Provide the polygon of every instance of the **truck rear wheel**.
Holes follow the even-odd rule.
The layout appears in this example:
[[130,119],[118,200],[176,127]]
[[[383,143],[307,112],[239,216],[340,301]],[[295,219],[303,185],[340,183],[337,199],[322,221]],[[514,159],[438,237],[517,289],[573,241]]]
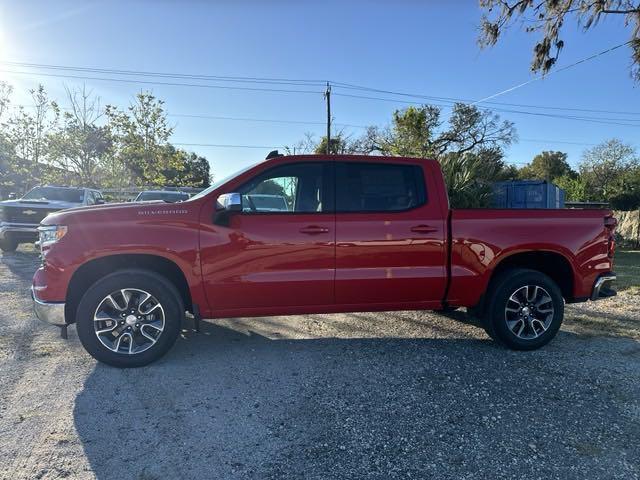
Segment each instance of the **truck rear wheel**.
[[175,287],[165,278],[153,272],[142,270],[122,270],[109,275],[98,281],[87,290],[79,304],[76,317],[78,335],[82,344],[89,354],[99,361],[117,367],[138,367],[146,365],[163,356],[174,344],[179,334],[184,314],[184,307],[181,297]]
[[17,248],[19,244],[17,240],[12,236],[8,234],[7,233],[5,237],[1,239],[0,240],[0,249],[4,252],[14,252]]
[[527,269],[512,269],[502,273],[492,282],[488,296],[488,302],[483,321],[488,334],[495,340],[514,350],[532,350],[542,347],[554,338],[560,328],[564,314],[564,302],[560,289],[550,277],[538,271]]

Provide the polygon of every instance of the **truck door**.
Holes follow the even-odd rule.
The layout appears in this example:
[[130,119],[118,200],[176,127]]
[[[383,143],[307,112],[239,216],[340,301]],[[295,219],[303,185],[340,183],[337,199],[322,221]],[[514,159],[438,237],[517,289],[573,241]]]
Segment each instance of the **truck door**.
[[335,247],[335,216],[333,204],[333,162],[300,162],[281,165],[258,174],[234,191],[242,196],[242,211],[231,215],[228,225],[215,228],[215,234],[201,236],[202,265],[205,290],[210,304],[214,310],[256,308],[307,306],[332,304],[334,299]]
[[419,160],[399,159],[390,160],[370,158],[370,160],[338,161],[336,165],[336,304],[405,304],[409,307],[421,305],[426,308],[437,306],[443,297],[446,281],[446,220],[443,216],[433,178],[429,178]]

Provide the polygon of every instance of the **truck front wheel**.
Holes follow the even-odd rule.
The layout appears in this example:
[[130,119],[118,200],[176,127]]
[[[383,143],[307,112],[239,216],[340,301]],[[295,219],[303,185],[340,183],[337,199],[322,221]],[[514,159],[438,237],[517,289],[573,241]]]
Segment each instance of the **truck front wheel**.
[[175,342],[179,334],[184,314],[184,307],[181,297],[174,286],[165,278],[153,272],[142,270],[122,270],[106,276],[91,286],[84,295],[78,307],[76,319],[78,335],[82,344],[89,354],[99,361],[117,367],[138,367],[146,365],[163,356]]
[[485,329],[492,338],[512,349],[519,350],[532,350],[542,347],[554,338],[560,328],[564,314],[564,302],[560,289],[550,277],[538,271],[527,269],[511,269],[500,274],[491,284],[488,294],[488,303],[484,317]]

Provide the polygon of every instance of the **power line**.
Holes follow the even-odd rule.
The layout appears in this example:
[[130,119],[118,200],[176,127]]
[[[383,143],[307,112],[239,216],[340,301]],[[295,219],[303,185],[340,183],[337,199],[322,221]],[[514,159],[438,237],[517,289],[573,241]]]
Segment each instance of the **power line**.
[[[192,118],[203,119],[224,120],[235,121],[256,122],[290,124],[313,125],[326,125],[326,122],[279,119],[251,118],[253,117],[236,117],[220,116],[201,114],[185,114],[167,113],[168,116],[175,117]],[[364,129],[369,127],[364,125],[359,125],[344,123],[332,123],[332,125],[340,126],[350,128],[360,128]]]
[[100,77],[60,74],[47,73],[41,72],[29,72],[0,69],[0,72],[27,75],[64,78],[113,82],[151,85],[174,86],[194,87],[198,88],[221,89],[231,90],[254,91],[266,92],[287,93],[297,93],[316,94],[321,95],[322,91],[290,89],[277,89],[253,87],[246,87],[222,85],[199,84],[176,82],[165,82],[115,78]]
[[220,148],[234,148],[257,149],[269,149],[282,148],[282,146],[275,146],[253,145],[245,145],[223,144],[201,143],[192,143],[174,142],[169,142],[173,145],[184,146],[213,147]]
[[[258,77],[229,77],[206,75],[178,74],[172,74],[161,72],[147,72],[127,70],[105,69],[24,63],[20,62],[6,62],[0,61],[0,63],[39,68],[56,68],[64,70],[81,71],[92,71],[106,73],[133,75],[162,76],[174,78],[191,78],[222,81],[283,82],[287,84],[294,82],[307,82],[303,85],[312,85],[316,80],[289,79]],[[186,83],[178,82],[165,82],[88,76],[5,70],[0,71],[18,74],[129,83],[237,90],[260,91],[284,93],[305,93],[322,94],[318,91],[293,89],[281,89]],[[636,127],[640,125],[624,122],[636,122],[640,119],[577,116],[497,108],[492,109],[498,112],[511,113],[611,125]],[[323,122],[318,122],[291,120],[233,117],[193,114],[176,114],[168,113],[169,116],[220,120],[265,122],[269,123],[323,125]],[[439,106],[450,107],[452,103],[464,100],[447,97],[437,97],[378,89],[340,82],[331,83],[340,88],[378,92],[402,96],[429,99],[437,99],[448,103],[433,104]],[[403,100],[333,92],[337,96],[372,100],[411,104],[419,103]],[[521,105],[530,108],[544,108],[604,113],[605,112],[632,115],[640,114],[636,112],[627,112],[528,105]],[[629,43],[625,43],[599,53],[558,70],[561,71],[599,56]],[[343,124],[335,124],[350,128],[368,128],[363,125]],[[482,100],[474,103],[489,103],[499,105],[509,105],[518,106],[522,104],[506,104],[498,102],[486,102]],[[260,146],[250,146],[246,148],[264,148]],[[569,144],[576,142],[561,142]]]
[[473,105],[484,102],[515,90],[524,86],[552,75],[566,70],[611,52],[626,45],[630,44],[633,40],[628,41],[614,46],[568,65],[551,71],[551,72],[535,77],[534,78],[516,85],[472,103]]
[[[46,64],[23,62],[0,61],[0,64],[19,67],[77,72],[86,72],[116,75],[170,78],[224,82],[247,83],[254,83],[271,85],[312,86],[324,87],[327,80],[313,79],[299,79],[249,76],[230,76],[160,72],[106,68],[69,66],[54,64]],[[482,100],[474,101],[467,99],[452,97],[445,97],[403,92],[369,87],[350,83],[333,81],[329,80],[330,84],[335,87],[350,90],[366,91],[413,98],[452,103],[460,102],[470,104],[485,103],[489,104],[515,107],[572,111],[578,111],[588,113],[603,113],[625,115],[640,115],[640,112],[636,112],[568,107],[497,102],[487,101],[489,97]],[[55,74],[39,72],[32,72],[1,70],[2,71],[28,75],[59,76],[66,78],[95,79],[105,81],[125,81],[124,79]],[[556,70],[546,75],[562,71],[595,58],[630,43],[626,42]],[[186,84],[174,82],[153,82],[149,81],[150,85],[156,83],[161,85],[207,87],[202,84]],[[209,88],[226,88],[245,89],[239,87],[211,86]],[[541,76],[519,85],[530,83],[545,77]],[[145,83],[142,81],[136,80],[131,83]],[[296,93],[302,90],[291,90]],[[323,93],[314,91],[309,93]],[[269,92],[273,89],[264,89]]]
[[536,139],[524,138],[520,138],[519,141],[537,143],[561,144],[573,145],[584,146],[593,146],[598,145],[595,143],[578,142],[570,141],[554,140]]
[[154,72],[108,68],[86,67],[69,66],[53,64],[43,64],[23,62],[4,61],[0,60],[0,64],[8,65],[14,67],[20,67],[55,70],[97,73],[131,76],[140,76],[183,79],[198,80],[221,81],[258,83],[270,83],[283,84],[324,86],[326,80],[293,79],[283,78],[263,77],[241,76],[227,76],[196,74],[187,74],[163,72]]
[[[315,121],[311,121],[284,119],[272,119],[249,117],[243,117],[223,116],[204,114],[190,114],[166,112],[166,116],[173,117],[184,118],[205,119],[231,121],[269,123],[281,124],[304,125],[325,125],[327,122]],[[366,125],[360,125],[345,123],[332,122],[332,125],[348,128],[356,128],[365,129],[369,127]],[[33,105],[16,104],[14,105],[9,105],[9,108],[33,108]],[[72,111],[71,108],[58,107],[64,111]],[[99,113],[104,113],[104,110]]]
[[[458,103],[470,104],[474,102],[469,99],[458,98],[454,97],[444,97],[432,96],[421,94],[416,94],[386,90],[341,83],[334,83],[336,88],[342,88],[352,90],[368,91],[372,92],[383,93],[413,98],[418,98],[433,101],[446,102],[448,106]],[[495,102],[487,101],[475,103],[485,103],[491,105],[506,106],[526,108],[546,109],[564,111],[573,111],[589,113],[599,113],[625,115],[631,115],[640,116],[640,111],[636,112],[613,110],[592,109],[586,108],[564,107],[544,105],[523,104],[517,103]],[[395,101],[392,98],[388,101]]]
[[[504,113],[512,113],[526,115],[540,116],[545,117],[588,122],[602,124],[611,125],[636,127],[640,126],[639,124],[621,123],[624,122],[640,121],[640,119],[615,119],[620,121],[612,121],[595,117],[576,116],[556,114],[541,112],[530,112],[526,111],[500,108],[492,108],[492,111]],[[340,93],[334,92],[335,97],[336,96],[372,100],[400,103],[414,105],[418,105],[421,103],[417,102],[378,97]],[[451,105],[445,104],[431,103],[437,106],[451,107]]]

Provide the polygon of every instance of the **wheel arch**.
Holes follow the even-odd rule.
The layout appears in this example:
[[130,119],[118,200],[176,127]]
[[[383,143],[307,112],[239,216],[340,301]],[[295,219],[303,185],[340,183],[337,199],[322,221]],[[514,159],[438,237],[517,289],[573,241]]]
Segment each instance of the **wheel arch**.
[[575,273],[570,260],[563,254],[557,251],[551,250],[536,250],[534,251],[524,251],[514,252],[504,256],[496,262],[487,281],[484,292],[475,308],[480,312],[484,311],[487,294],[492,287],[492,283],[501,274],[507,270],[515,268],[524,268],[541,272],[548,276],[557,284],[561,291],[563,296],[567,301],[571,301],[574,297],[574,293]]
[[573,297],[574,281],[574,272],[570,261],[561,252],[546,250],[519,252],[511,254],[501,259],[496,265],[493,270],[490,281],[505,270],[512,268],[526,268],[539,271],[550,277],[559,286],[564,298],[569,299]]
[[139,254],[118,254],[104,256],[88,261],[75,270],[68,285],[65,306],[65,317],[68,323],[74,323],[78,306],[86,291],[98,280],[111,273],[121,270],[134,268],[154,272],[166,278],[176,287],[183,301],[185,309],[192,311],[193,305],[190,288],[183,271],[175,262],[163,256],[150,254]]

